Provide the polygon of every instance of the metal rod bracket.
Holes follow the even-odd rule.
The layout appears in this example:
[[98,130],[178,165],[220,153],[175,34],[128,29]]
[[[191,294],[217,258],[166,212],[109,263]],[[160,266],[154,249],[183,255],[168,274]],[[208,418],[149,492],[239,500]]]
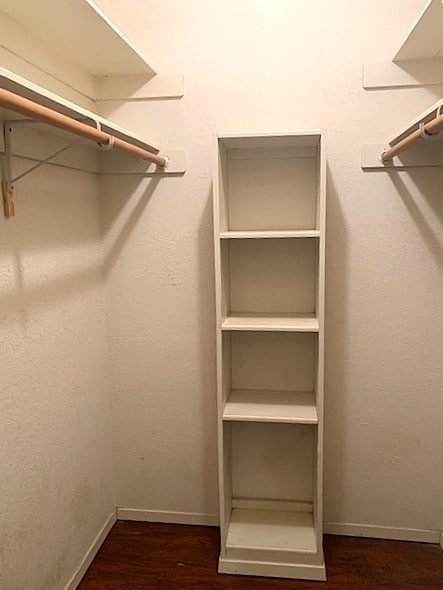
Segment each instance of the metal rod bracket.
[[19,180],[31,173],[41,166],[48,163],[56,157],[80,141],[80,139],[77,139],[60,148],[15,177],[12,177],[12,165],[11,160],[13,155],[12,150],[13,125],[16,123],[9,121],[4,123],[3,128],[5,151],[2,161],[2,190],[4,210],[5,217],[9,218],[15,216],[15,209],[13,199],[14,184]]
[[4,213],[6,218],[15,217],[15,207],[13,199],[13,184],[11,170],[11,153],[12,127],[9,125],[3,124],[3,131],[5,151],[2,161],[2,193]]

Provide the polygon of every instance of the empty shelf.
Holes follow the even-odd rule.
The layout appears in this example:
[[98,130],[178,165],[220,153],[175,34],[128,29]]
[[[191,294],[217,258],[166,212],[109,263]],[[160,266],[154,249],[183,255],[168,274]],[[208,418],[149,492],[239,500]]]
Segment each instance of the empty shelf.
[[316,238],[320,236],[319,230],[249,230],[245,231],[228,231],[220,233],[220,239],[250,239],[279,238]]
[[316,539],[312,513],[282,510],[240,509],[233,509],[231,515],[227,538],[227,548],[242,548],[312,552],[316,553]]
[[287,423],[314,424],[318,423],[317,411],[314,392],[244,390],[232,390],[223,412],[223,419],[227,421],[241,421]]
[[222,323],[222,330],[227,331],[280,331],[303,332],[319,332],[319,326],[318,319],[312,314],[282,313],[231,313]]
[[155,73],[138,51],[122,33],[92,0],[60,0],[48,2],[35,2],[35,0],[2,0],[2,10],[35,36],[58,53],[62,58],[78,66],[95,76],[130,74],[153,74]]

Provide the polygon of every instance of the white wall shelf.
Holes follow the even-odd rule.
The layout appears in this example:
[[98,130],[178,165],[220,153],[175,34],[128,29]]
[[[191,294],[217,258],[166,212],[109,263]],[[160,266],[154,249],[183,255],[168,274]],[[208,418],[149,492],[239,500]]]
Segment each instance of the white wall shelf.
[[318,332],[319,328],[319,323],[317,318],[312,315],[311,317],[304,315],[292,313],[285,314],[283,313],[266,314],[260,313],[245,313],[241,314],[235,313],[224,319],[221,325],[223,331],[241,330],[248,331],[283,331],[306,332]]
[[234,421],[271,422],[311,424],[318,424],[318,419],[314,392],[278,391],[246,390],[232,390],[226,403],[223,414],[223,420]]
[[[144,140],[132,132],[125,129],[111,121],[104,118],[99,115],[81,107],[27,80],[4,68],[0,68],[0,87],[8,90],[62,114],[89,124],[93,127],[99,125],[103,131],[121,139],[129,142],[139,147],[156,153],[160,151],[152,142]],[[168,167],[167,173],[179,173],[184,172],[184,159],[182,150],[173,150],[173,156]],[[42,132],[54,135],[64,139],[73,139],[71,134],[36,122],[32,127]],[[0,120],[4,122],[11,121],[15,124],[26,119],[15,112],[1,108],[0,113]],[[105,152],[95,145],[105,163],[111,152]],[[16,128],[20,127],[20,134],[28,133],[29,127],[18,124]],[[146,170],[146,162],[143,169]],[[165,156],[170,154],[165,152]],[[115,161],[112,166],[115,167]],[[93,146],[95,144],[87,144]]]
[[413,25],[401,47],[391,61],[379,62],[366,64],[363,69],[363,88],[368,89],[376,89],[410,87],[437,85],[443,83],[443,44],[441,32],[443,28],[443,5],[441,0],[429,0]]
[[[168,153],[159,154],[160,150],[132,133],[109,121],[3,68],[0,68],[0,86],[2,90],[0,117],[3,129],[0,141],[0,150],[3,154],[2,181],[2,190],[5,217],[12,217],[16,214],[13,199],[13,184],[23,176],[30,173],[41,164],[52,164],[95,173],[132,174],[148,175],[157,174],[184,174],[186,164],[183,150],[172,150]],[[13,158],[27,159],[35,163],[17,176],[12,171]],[[124,149],[130,149],[131,153],[113,153],[112,145]],[[82,147],[86,148],[89,160],[80,155]],[[109,148],[103,149],[103,144],[96,142],[112,141]],[[80,126],[82,138],[75,134]],[[91,157],[92,147],[99,151]],[[84,139],[85,135],[92,138],[92,142]],[[135,168],[133,161],[138,161]]]
[[221,535],[220,572],[324,580],[325,570],[322,546],[322,486],[324,319],[325,190],[325,151],[321,131],[298,131],[278,133],[226,134],[217,136],[214,187],[214,232],[217,308],[217,373],[220,513]]
[[443,23],[443,6],[441,0],[429,0],[412,27],[406,39],[395,56],[393,61],[422,59],[426,58],[430,59],[443,57],[443,41],[442,37]]
[[263,231],[256,230],[254,231],[228,231],[220,233],[220,239],[257,239],[280,238],[316,238],[320,236],[320,232],[317,230],[293,230],[277,231],[279,230]]
[[[104,118],[99,115],[77,105],[54,93],[4,68],[0,68],[0,87],[5,89],[72,118],[80,120],[95,126],[99,123],[102,130],[122,139],[131,142],[140,147],[154,151],[160,151],[152,143],[144,140],[135,134]],[[24,118],[14,112],[2,109],[1,115],[3,120],[15,120]],[[49,127],[44,127],[49,130]]]
[[129,40],[92,0],[40,0],[36,2],[32,0],[2,0],[1,10],[23,26],[32,35],[36,37],[63,57],[66,61],[76,64],[94,76],[125,74],[155,73],[154,69],[147,62]]
[[1,2],[0,31],[2,38],[2,47],[12,55],[20,58],[64,85],[68,89],[73,89],[91,101],[108,100],[134,100],[183,96],[183,76],[179,74],[157,74],[152,65],[127,37],[92,0],[43,0],[36,2],[29,0],[5,0]]

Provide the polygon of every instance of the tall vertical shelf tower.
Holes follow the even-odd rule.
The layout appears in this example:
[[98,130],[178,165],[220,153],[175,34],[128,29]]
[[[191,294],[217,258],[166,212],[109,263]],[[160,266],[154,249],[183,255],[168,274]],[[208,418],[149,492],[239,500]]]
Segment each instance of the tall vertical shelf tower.
[[323,403],[324,341],[325,191],[325,151],[321,131],[296,131],[281,133],[245,134],[223,134],[217,136],[214,193],[215,268],[217,303],[217,367],[220,518],[221,536],[219,572],[321,580],[326,579],[322,543]]

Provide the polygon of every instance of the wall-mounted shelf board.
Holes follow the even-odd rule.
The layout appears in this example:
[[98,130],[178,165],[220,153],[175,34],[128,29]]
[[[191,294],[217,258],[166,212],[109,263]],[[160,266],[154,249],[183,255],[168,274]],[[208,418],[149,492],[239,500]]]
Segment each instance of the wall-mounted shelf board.
[[1,10],[19,23],[33,35],[55,51],[68,62],[78,65],[87,72],[95,76],[127,74],[155,74],[154,70],[128,39],[92,0],[24,0],[1,0]]
[[443,40],[442,36],[443,24],[443,5],[441,0],[429,0],[419,16],[401,47],[395,56],[393,61],[427,58],[439,58],[443,57]]
[[223,420],[230,421],[241,421],[287,423],[312,424],[318,423],[318,419],[315,398],[315,394],[311,392],[283,391],[241,390],[232,390],[229,396],[223,412]]
[[[430,121],[437,116],[439,109],[443,109],[443,99],[440,99],[430,107],[415,117],[408,124],[398,131],[396,135],[390,140],[389,145],[394,145],[403,139],[412,132],[419,128],[420,123],[426,123]],[[436,139],[441,139],[440,136],[436,136]]]
[[266,314],[260,313],[234,313],[225,318],[221,325],[222,331],[277,331],[300,332],[318,332],[319,328],[319,323],[317,318],[312,314],[308,315],[304,314],[290,313],[270,313]]
[[[133,133],[124,129],[118,125],[53,93],[42,87],[27,80],[4,68],[0,68],[0,87],[5,89],[72,118],[80,120],[95,127],[97,121],[100,125],[102,130],[126,141],[128,141],[142,148],[155,152],[159,151],[154,145],[140,138]],[[21,118],[16,112],[5,115],[9,118],[13,120]]]
[[443,83],[443,41],[441,33],[443,29],[443,5],[441,0],[429,0],[412,27],[406,39],[392,61],[377,62],[365,64],[363,68],[363,88],[368,89],[401,88],[438,85]]
[[264,231],[256,230],[250,231],[228,231],[220,233],[220,239],[261,239],[284,238],[318,238],[321,233],[317,230],[287,230],[283,231],[273,230],[262,230]]
[[[160,150],[154,145],[111,121],[104,118],[65,99],[27,80],[4,68],[0,68],[0,87],[12,92],[69,117],[83,122],[93,127],[100,125],[101,130],[141,148],[157,154]],[[75,138],[72,134],[58,129],[49,125],[28,119],[13,111],[2,108],[0,112],[0,120],[4,122],[14,122],[14,144],[18,147],[14,151],[14,155],[38,161],[39,159],[34,144],[26,146],[26,136],[52,135],[68,143],[72,142]],[[98,151],[99,161],[99,171],[103,173],[128,174],[153,174],[156,166],[126,154],[118,153],[114,150],[104,151],[96,144],[89,142],[81,142],[74,148],[78,151],[80,146],[85,146],[89,152],[93,149]],[[182,174],[185,170],[186,162],[183,150],[165,150],[164,152],[170,159],[167,169],[159,173],[174,174]],[[65,165],[78,169],[78,157],[75,158],[75,163],[71,166],[69,160],[70,153],[66,152],[62,158]],[[49,154],[41,153],[41,160]],[[86,166],[86,170],[90,171],[90,167]],[[54,150],[59,146],[55,145]]]
[[376,89],[403,88],[439,85],[443,83],[443,57],[429,59],[418,59],[404,60],[395,62],[389,61],[368,63],[363,66],[363,88],[367,90]]

